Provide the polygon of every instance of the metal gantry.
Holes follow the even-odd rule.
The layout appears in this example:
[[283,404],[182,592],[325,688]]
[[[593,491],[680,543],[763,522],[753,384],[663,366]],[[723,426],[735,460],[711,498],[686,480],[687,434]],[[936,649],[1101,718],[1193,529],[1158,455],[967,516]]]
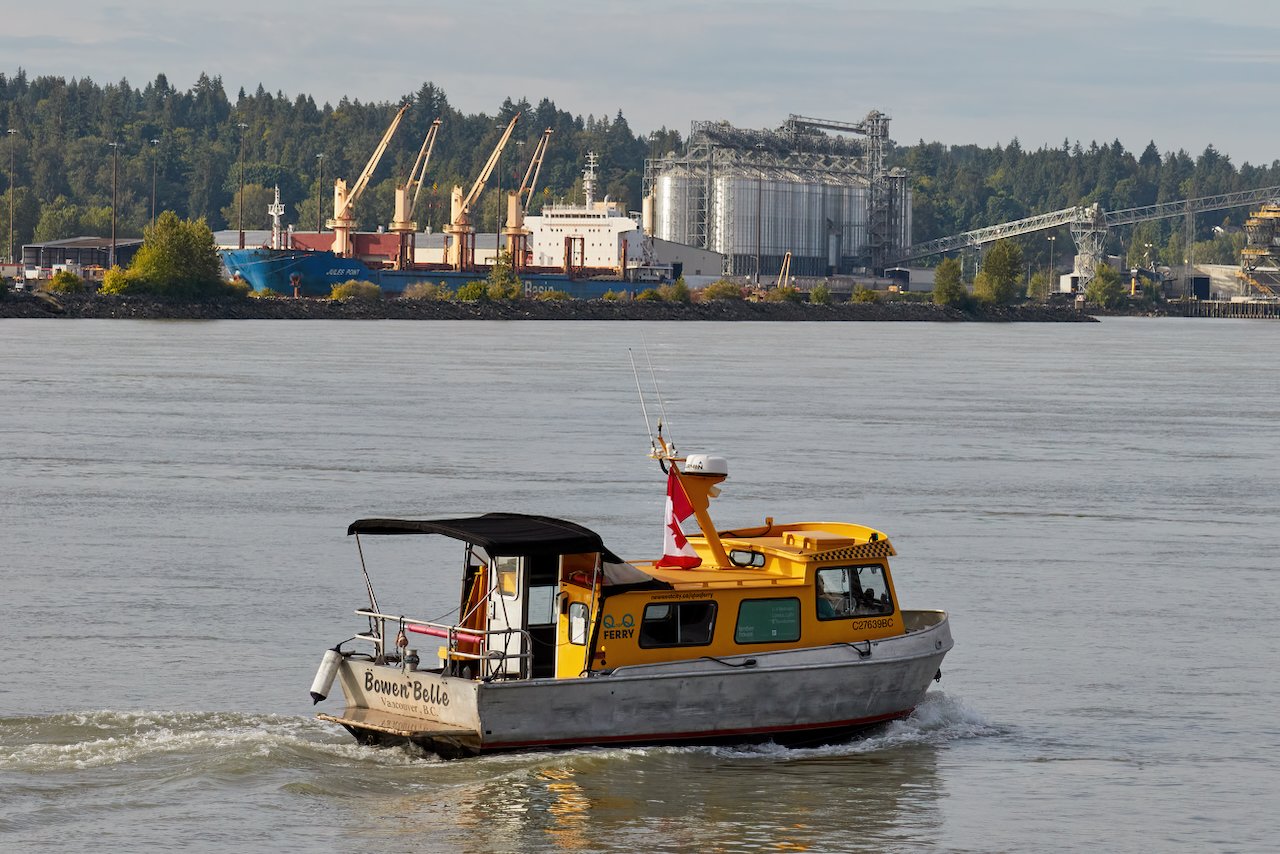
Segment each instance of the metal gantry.
[[897,258],[898,263],[967,248],[976,248],[1003,239],[1030,233],[1069,226],[1080,257],[1079,270],[1083,284],[1091,280],[1101,259],[1106,238],[1110,228],[1142,222],[1264,203],[1280,198],[1280,185],[1168,202],[1106,212],[1100,205],[1078,206],[961,233],[911,246]]

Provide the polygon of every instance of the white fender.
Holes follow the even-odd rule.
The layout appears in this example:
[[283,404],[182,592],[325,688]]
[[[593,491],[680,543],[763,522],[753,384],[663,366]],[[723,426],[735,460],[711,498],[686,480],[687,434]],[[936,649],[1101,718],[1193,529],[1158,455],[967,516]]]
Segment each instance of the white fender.
[[337,673],[338,668],[344,657],[335,649],[328,649],[324,655],[318,671],[310,689],[310,695],[313,700],[313,705],[326,698],[331,688]]

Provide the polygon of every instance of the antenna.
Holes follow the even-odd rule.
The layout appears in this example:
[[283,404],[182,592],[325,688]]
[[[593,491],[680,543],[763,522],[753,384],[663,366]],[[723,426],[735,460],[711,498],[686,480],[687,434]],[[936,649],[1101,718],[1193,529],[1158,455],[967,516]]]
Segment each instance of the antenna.
[[[642,343],[644,343],[646,358],[650,372],[655,394],[657,396],[660,408],[661,416],[659,423],[659,434],[661,434],[662,424],[668,420],[665,410],[665,403],[661,394],[655,371],[647,345],[647,341],[642,334]],[[669,449],[674,456],[675,451],[674,443],[672,442]]]
[[639,379],[634,357],[632,350],[628,347],[628,352],[635,379],[645,421],[646,425],[646,430],[651,442],[651,448],[655,453],[657,450],[657,445],[649,418],[642,388]]

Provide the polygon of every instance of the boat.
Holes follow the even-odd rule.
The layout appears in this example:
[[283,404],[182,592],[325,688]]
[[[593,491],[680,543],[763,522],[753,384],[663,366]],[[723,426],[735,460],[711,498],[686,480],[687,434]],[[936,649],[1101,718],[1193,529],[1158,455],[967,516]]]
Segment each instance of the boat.
[[[607,548],[599,534],[575,522],[546,516],[501,512],[450,518],[414,519],[365,518],[351,523],[369,604],[355,611],[363,629],[325,652],[310,690],[314,703],[322,702],[338,683],[346,708],[318,716],[343,727],[362,744],[412,743],[447,758],[503,751],[613,745],[736,743],[814,744],[842,739],[879,723],[907,717],[922,700],[953,643],[945,611],[904,609],[897,597],[888,560],[897,554],[885,532],[851,522],[763,522],[740,528],[718,529],[708,511],[729,471],[726,459],[709,454],[679,456],[660,434],[652,455],[667,472],[667,497],[662,556],[627,562]],[[462,545],[462,573],[455,621],[426,620],[379,604],[360,542],[369,538],[404,535],[449,537]],[[438,574],[429,571],[423,583],[439,584]]]
[[[310,249],[300,246],[284,249],[265,247],[233,248],[219,250],[229,277],[242,279],[256,290],[291,295],[296,291],[300,296],[329,297],[334,286],[353,280],[371,282],[378,285],[387,296],[398,296],[412,285],[422,283],[441,284],[453,291],[470,282],[485,279],[488,269],[467,271],[435,268],[425,265],[402,269],[381,266],[358,257],[343,257],[330,250]],[[560,291],[575,299],[599,299],[609,292],[631,293],[650,285],[638,285],[617,277],[605,278],[578,277],[562,272],[540,272],[520,271],[519,275],[526,297],[534,297],[543,292]],[[364,235],[355,235],[357,245]]]
[[[274,202],[267,210],[273,221],[270,242],[260,246],[221,248],[220,253],[227,276],[247,282],[255,291],[328,298],[334,287],[352,280],[373,282],[388,296],[398,296],[414,284],[439,284],[455,292],[464,284],[487,278],[493,258],[500,253],[499,238],[491,234],[490,264],[474,264],[477,236],[473,233],[421,233],[398,231],[359,232],[340,226],[334,233],[297,231],[282,226],[283,207],[277,187]],[[508,193],[507,259],[517,259],[515,269],[527,298],[557,290],[574,299],[599,299],[610,293],[630,295],[671,278],[672,268],[652,262],[652,242],[617,201],[594,199],[597,158],[589,152],[584,178],[585,204],[547,204],[538,215],[526,217],[520,206],[523,191]],[[405,220],[404,229],[412,228],[406,211],[395,219]],[[468,199],[457,203],[465,209],[477,192],[475,187]],[[346,195],[335,198],[335,209],[346,204]],[[459,245],[466,247],[460,258],[455,254]]]

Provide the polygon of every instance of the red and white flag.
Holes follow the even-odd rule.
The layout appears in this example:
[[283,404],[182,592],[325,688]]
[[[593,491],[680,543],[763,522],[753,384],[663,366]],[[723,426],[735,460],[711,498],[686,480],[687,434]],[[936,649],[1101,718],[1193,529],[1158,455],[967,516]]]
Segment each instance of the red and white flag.
[[681,528],[681,523],[693,515],[694,509],[677,476],[674,462],[669,471],[667,492],[664,534],[663,555],[654,565],[659,566],[686,569],[697,568],[701,563],[701,559],[687,540]]

